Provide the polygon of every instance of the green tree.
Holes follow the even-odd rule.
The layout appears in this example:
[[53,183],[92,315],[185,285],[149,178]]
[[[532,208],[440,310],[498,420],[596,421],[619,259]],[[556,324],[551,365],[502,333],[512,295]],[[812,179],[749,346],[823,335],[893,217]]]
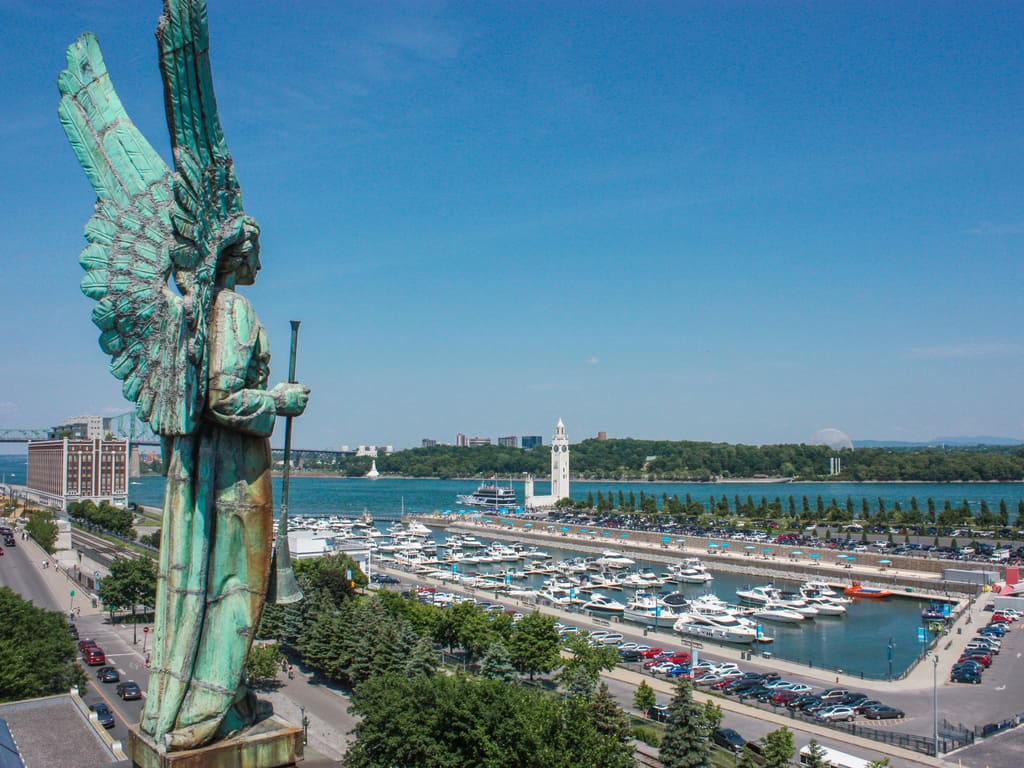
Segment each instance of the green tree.
[[618,652],[614,647],[601,645],[595,646],[591,645],[587,633],[571,636],[567,642],[566,647],[572,657],[565,661],[559,674],[558,681],[566,691],[573,695],[591,696],[596,688],[602,671],[614,669],[618,663]]
[[246,671],[248,678],[258,684],[263,681],[274,678],[280,669],[280,664],[283,656],[277,643],[259,643],[253,645],[246,660]]
[[68,692],[71,687],[84,682],[84,676],[76,663],[76,648],[68,631],[66,618],[62,613],[40,609],[5,586],[0,588],[0,684],[0,702],[34,698]]
[[709,698],[705,701],[704,708],[704,718],[707,723],[710,732],[720,727],[723,719],[723,714],[721,706],[715,703],[713,699]]
[[794,747],[793,734],[784,726],[765,735],[764,740],[765,747],[764,751],[765,765],[769,768],[787,768],[794,757]]
[[105,606],[112,616],[116,611],[129,611],[134,624],[139,606],[150,609],[155,605],[157,574],[156,565],[150,556],[143,556],[136,558],[115,557],[109,567],[109,575],[101,580],[99,595]]
[[676,693],[669,706],[665,733],[660,749],[660,759],[665,768],[707,768],[711,763],[709,737],[710,729],[704,715],[703,707],[693,701],[690,683],[682,679],[677,685]]
[[760,763],[752,750],[745,747],[739,752],[736,768],[761,768],[761,763]]
[[515,626],[511,634],[509,646],[509,653],[512,664],[519,671],[530,676],[531,681],[537,672],[551,672],[560,662],[560,638],[555,626],[556,621],[553,617],[545,616],[535,611],[521,619]]
[[508,650],[503,641],[499,639],[492,643],[484,657],[481,666],[481,676],[488,679],[500,680],[506,682],[514,682],[517,678],[517,672],[511,661]]
[[873,760],[868,762],[867,768],[890,768],[891,764],[889,758],[880,758],[882,759]]
[[629,719],[611,697],[606,684],[602,681],[589,706],[594,729],[606,744],[599,762],[594,764],[609,768],[633,768],[632,747],[629,747],[630,729]]
[[29,513],[26,525],[26,533],[49,554],[54,553],[58,532],[58,528],[52,512],[41,510],[34,510]]
[[656,694],[652,687],[644,680],[640,684],[634,691],[633,702],[635,708],[641,712],[645,713],[655,705],[656,701]]

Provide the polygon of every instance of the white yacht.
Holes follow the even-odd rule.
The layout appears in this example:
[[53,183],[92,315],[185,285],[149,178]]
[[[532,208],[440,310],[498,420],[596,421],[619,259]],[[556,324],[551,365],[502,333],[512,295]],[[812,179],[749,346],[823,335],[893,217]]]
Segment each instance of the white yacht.
[[545,585],[542,589],[538,591],[537,599],[547,601],[553,605],[561,607],[566,607],[570,605],[571,601],[570,592],[566,589],[552,585]]
[[755,619],[773,621],[785,623],[794,623],[806,620],[806,618],[803,613],[789,607],[783,603],[775,600],[770,600],[762,605],[755,608],[751,611],[750,616]]
[[483,483],[471,494],[456,495],[456,504],[482,508],[515,507],[517,503],[515,491],[511,486],[500,486],[492,481]]
[[738,644],[752,644],[757,638],[757,627],[748,619],[744,619],[732,613],[721,613],[717,614],[709,613],[689,612],[682,615],[675,623],[673,629],[681,634]]
[[626,606],[621,602],[613,600],[598,592],[594,592],[590,594],[590,599],[582,605],[581,610],[603,614],[614,615],[622,615]]
[[671,628],[682,614],[673,606],[664,604],[654,595],[638,590],[634,597],[627,602],[623,614],[623,619],[648,626],[653,626],[657,628]]
[[670,566],[669,569],[672,579],[683,583],[704,584],[712,581],[714,577],[708,573],[704,564],[697,558],[686,558],[680,562]]
[[767,585],[751,587],[749,585],[736,590],[736,594],[742,601],[757,605],[763,605],[773,600],[777,601],[781,599],[779,591],[773,586]]

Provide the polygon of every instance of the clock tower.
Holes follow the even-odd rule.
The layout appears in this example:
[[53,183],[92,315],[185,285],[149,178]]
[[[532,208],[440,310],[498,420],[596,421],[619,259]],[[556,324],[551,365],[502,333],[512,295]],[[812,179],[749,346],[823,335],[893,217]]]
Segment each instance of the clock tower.
[[563,422],[559,419],[552,442],[551,455],[551,496],[555,502],[563,498],[570,497],[569,466],[569,443]]

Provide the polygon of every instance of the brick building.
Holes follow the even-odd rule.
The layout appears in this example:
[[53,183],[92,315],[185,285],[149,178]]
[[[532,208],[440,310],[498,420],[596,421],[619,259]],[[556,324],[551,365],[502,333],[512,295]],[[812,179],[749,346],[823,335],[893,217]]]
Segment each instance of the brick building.
[[128,442],[124,440],[91,439],[87,440],[64,438],[30,442],[28,446],[28,476],[26,486],[41,503],[64,510],[70,502],[90,499],[96,503],[107,501],[120,506],[127,505],[129,457]]

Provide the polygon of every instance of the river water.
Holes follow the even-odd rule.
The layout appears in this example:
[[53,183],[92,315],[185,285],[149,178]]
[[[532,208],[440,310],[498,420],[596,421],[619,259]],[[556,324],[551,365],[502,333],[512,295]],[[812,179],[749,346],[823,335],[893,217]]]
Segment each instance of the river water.
[[[922,604],[917,600],[899,596],[885,600],[857,600],[843,618],[818,618],[795,625],[764,623],[765,633],[775,638],[773,643],[759,647],[781,658],[883,679],[889,673],[890,653],[895,674],[907,669],[921,650],[917,637]],[[841,507],[850,496],[858,513],[866,497],[873,512],[880,497],[891,511],[898,500],[903,509],[909,509],[912,496],[923,511],[930,496],[939,510],[947,499],[956,506],[966,499],[975,511],[983,499],[994,512],[1004,500],[1014,521],[1019,501],[1024,500],[1024,484],[856,483],[723,483],[719,484],[582,482],[572,484],[573,499],[585,499],[588,493],[619,494],[676,495],[706,502],[711,497],[752,496],[755,502],[780,496],[785,506],[791,494],[799,507],[805,494],[814,510],[819,494],[827,506],[833,498]],[[332,515],[354,517],[368,510],[377,521],[394,520],[402,514],[453,510],[456,494],[472,493],[479,482],[453,480],[332,478],[304,476],[300,473],[291,478],[289,508],[292,515]],[[149,506],[162,506],[163,477],[147,476],[131,482],[130,500]],[[714,579],[709,589],[724,600],[737,603],[735,590],[752,581],[750,577],[713,568]],[[0,456],[0,472],[6,472],[10,482],[24,483],[25,456]],[[578,555],[578,551],[544,548],[558,559]],[[704,587],[684,585],[683,590],[698,595]],[[535,493],[546,494],[548,484],[537,482]],[[279,500],[281,478],[274,478],[275,494]],[[513,482],[520,500],[523,496],[522,482]],[[530,584],[539,587],[542,578],[533,576]],[[664,570],[660,564],[649,564],[654,571]],[[472,566],[484,572],[489,566]],[[608,593],[620,600],[622,594]],[[779,583],[784,589],[794,585]]]

